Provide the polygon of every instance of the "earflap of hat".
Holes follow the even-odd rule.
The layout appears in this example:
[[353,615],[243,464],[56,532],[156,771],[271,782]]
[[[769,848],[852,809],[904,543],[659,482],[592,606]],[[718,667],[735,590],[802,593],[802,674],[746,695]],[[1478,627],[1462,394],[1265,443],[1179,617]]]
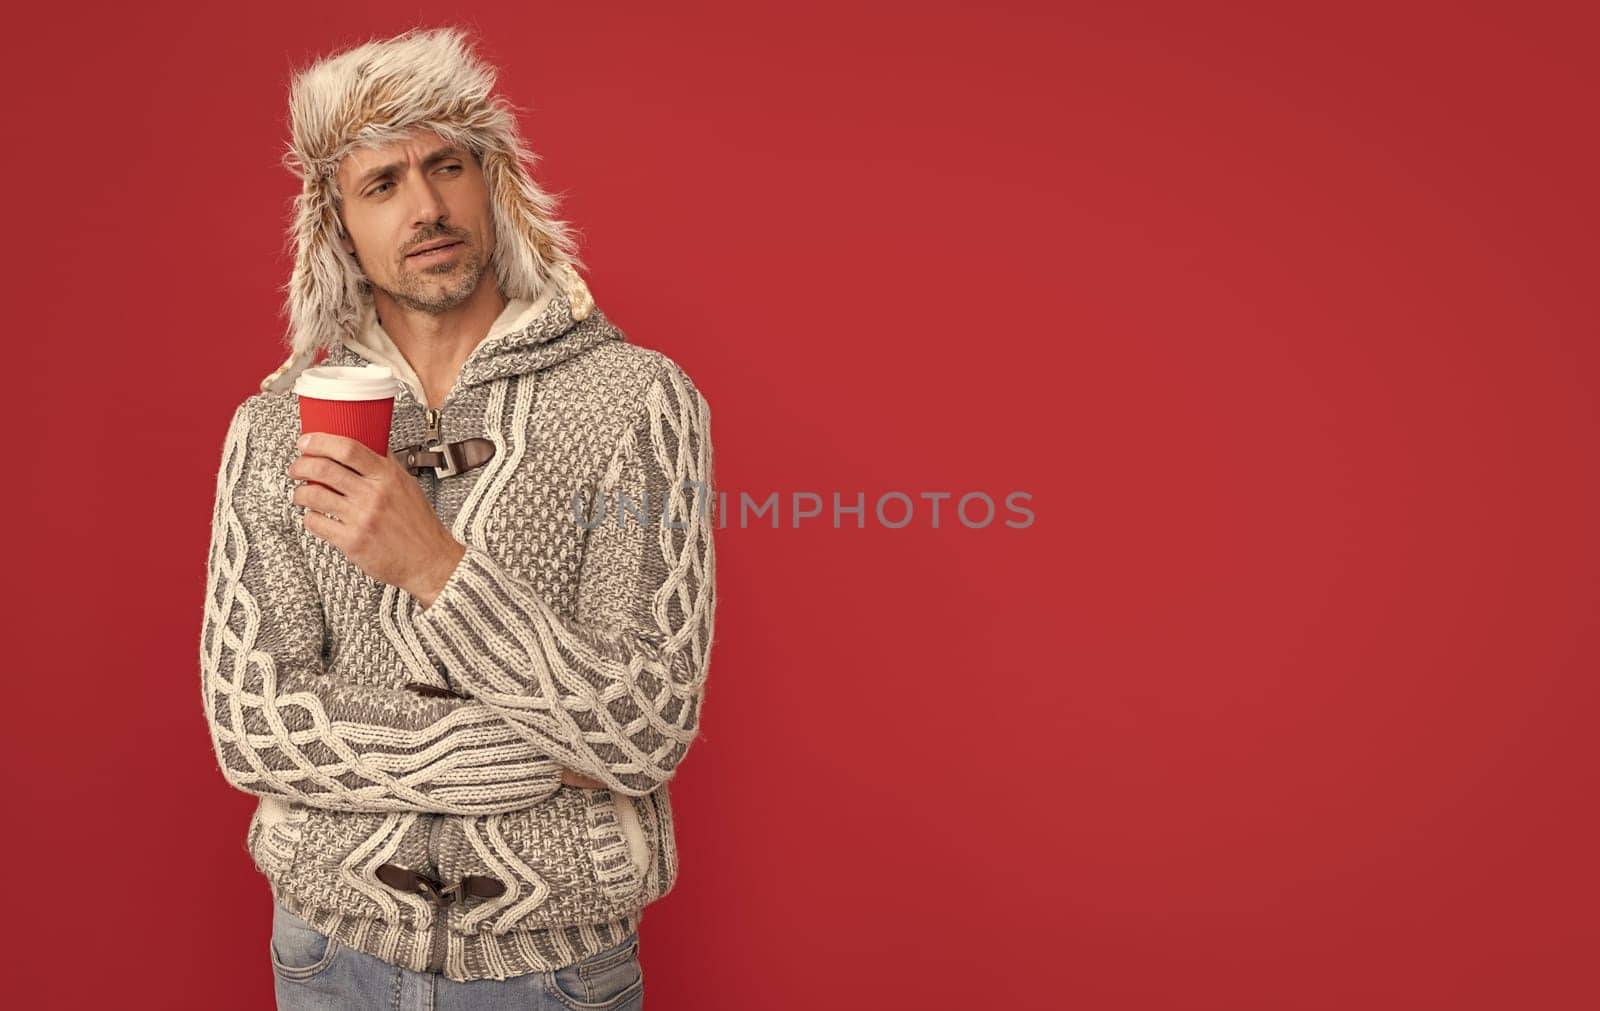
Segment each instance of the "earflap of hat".
[[303,354],[294,352],[276,369],[261,381],[260,391],[264,393],[279,393],[292,389],[295,380],[314,360],[314,353]]
[[536,185],[528,169],[538,160],[519,140],[514,116],[502,105],[495,103],[493,125],[469,138],[478,153],[480,165],[491,200],[496,239],[494,265],[502,293],[508,298],[538,299],[553,282],[565,291],[569,268],[580,265],[569,228],[556,216],[557,198]]
[[361,306],[371,291],[355,260],[339,243],[342,231],[332,193],[332,180],[314,177],[306,180],[295,202],[294,246],[296,251],[294,269],[288,285],[285,310],[289,320],[290,358],[262,383],[263,391],[280,392],[312,361],[319,348],[332,352],[359,324]]

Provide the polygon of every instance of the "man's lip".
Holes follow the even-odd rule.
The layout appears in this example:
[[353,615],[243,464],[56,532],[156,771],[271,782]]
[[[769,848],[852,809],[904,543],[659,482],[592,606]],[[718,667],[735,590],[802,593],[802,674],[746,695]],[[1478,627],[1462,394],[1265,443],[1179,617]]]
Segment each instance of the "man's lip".
[[439,245],[432,246],[428,248],[416,251],[408,255],[408,257],[414,257],[436,252],[461,244],[461,240],[452,240],[452,241]]

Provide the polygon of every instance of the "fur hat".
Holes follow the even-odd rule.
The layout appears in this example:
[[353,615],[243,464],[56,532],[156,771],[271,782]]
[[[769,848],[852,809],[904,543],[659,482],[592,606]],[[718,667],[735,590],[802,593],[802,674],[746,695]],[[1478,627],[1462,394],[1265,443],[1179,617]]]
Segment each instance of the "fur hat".
[[287,390],[320,349],[334,351],[345,336],[355,336],[372,290],[355,259],[343,249],[336,170],[347,152],[402,140],[415,128],[431,129],[446,140],[471,150],[479,160],[490,197],[496,241],[491,265],[505,298],[535,301],[553,284],[570,298],[581,283],[575,268],[582,265],[567,225],[553,215],[558,200],[535,185],[529,172],[539,158],[519,138],[514,106],[492,91],[497,71],[473,54],[462,29],[416,29],[386,40],[368,42],[313,64],[295,76],[290,93],[291,141],[282,163],[302,180],[290,233],[295,262],[286,297],[288,359],[261,383],[263,393]]

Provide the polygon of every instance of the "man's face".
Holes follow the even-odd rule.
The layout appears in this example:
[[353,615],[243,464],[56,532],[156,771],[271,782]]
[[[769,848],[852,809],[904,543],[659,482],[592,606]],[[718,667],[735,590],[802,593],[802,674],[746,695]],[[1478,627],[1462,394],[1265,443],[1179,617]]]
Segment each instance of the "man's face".
[[[378,148],[353,151],[340,163],[337,179],[342,199],[341,217],[347,233],[341,244],[355,257],[372,286],[412,310],[438,314],[465,302],[482,281],[494,250],[495,237],[487,187],[478,162],[470,151],[455,148],[433,131],[417,131],[404,141]],[[454,243],[448,249],[426,253],[418,252],[445,242]]]

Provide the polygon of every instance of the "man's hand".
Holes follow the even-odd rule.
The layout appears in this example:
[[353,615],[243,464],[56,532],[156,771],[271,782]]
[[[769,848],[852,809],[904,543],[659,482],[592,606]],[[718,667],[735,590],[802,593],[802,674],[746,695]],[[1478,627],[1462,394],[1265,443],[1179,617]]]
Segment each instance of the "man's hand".
[[[297,480],[322,482],[328,489],[307,484],[295,487],[291,501],[307,508],[302,521],[307,530],[338,548],[350,561],[376,580],[403,588],[425,607],[431,606],[466,550],[443,525],[417,483],[394,455],[380,456],[356,440],[327,433],[308,433],[299,443],[303,455],[288,468],[288,475]],[[570,768],[562,768],[562,784],[589,789],[603,789],[605,784]]]
[[300,440],[302,455],[287,470],[292,479],[321,482],[326,488],[307,484],[295,487],[291,501],[307,508],[302,521],[307,530],[339,549],[354,564],[375,580],[405,589],[426,608],[431,605],[466,551],[443,525],[418,484],[394,455],[380,456],[356,440],[327,433],[309,433]]
[[563,767],[561,780],[563,784],[590,789],[600,789],[605,787],[604,783],[586,776],[572,769]]

